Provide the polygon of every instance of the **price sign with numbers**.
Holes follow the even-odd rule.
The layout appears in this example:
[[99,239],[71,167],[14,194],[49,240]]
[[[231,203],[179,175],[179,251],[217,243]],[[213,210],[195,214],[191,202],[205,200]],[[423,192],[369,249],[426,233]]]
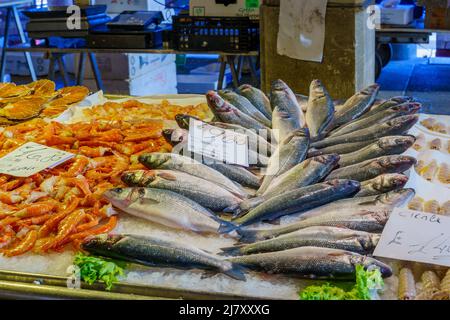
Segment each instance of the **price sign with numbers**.
[[32,142],[28,142],[0,159],[0,173],[18,177],[28,177],[48,168],[52,168],[74,157],[75,155],[67,152],[52,148]]
[[221,129],[191,118],[190,121],[190,127],[188,141],[188,151],[203,155],[226,163],[239,165],[249,167],[248,146],[248,138],[246,135],[229,130]]
[[385,227],[380,240],[374,253],[374,256],[426,263],[446,266],[450,267],[450,217],[439,215],[403,209],[396,208],[392,213]]

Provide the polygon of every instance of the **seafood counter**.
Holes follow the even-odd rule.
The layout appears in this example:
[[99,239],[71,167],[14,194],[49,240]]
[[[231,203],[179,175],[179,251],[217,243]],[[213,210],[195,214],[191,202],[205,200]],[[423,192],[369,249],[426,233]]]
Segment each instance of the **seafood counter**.
[[[393,209],[397,207],[430,208],[437,214],[448,214],[448,201],[432,199],[423,200],[421,180],[432,169],[435,173],[426,183],[436,183],[438,188],[448,188],[448,160],[441,158],[425,157],[419,150],[428,147],[436,152],[437,142],[427,143],[432,128],[445,144],[446,119],[433,121],[418,115],[421,105],[411,97],[395,97],[389,100],[377,100],[379,85],[372,85],[340,104],[332,99],[321,82],[315,79],[311,84],[309,97],[296,96],[282,80],[273,82],[270,96],[247,84],[234,91],[207,92],[204,103],[179,105],[166,100],[150,102],[140,98],[105,102],[89,107],[77,107],[78,100],[67,99],[57,113],[73,110],[71,119],[63,121],[45,115],[46,106],[64,96],[51,82],[43,81],[24,86],[1,84],[0,89],[0,114],[6,119],[0,132],[0,156],[4,156],[25,143],[31,141],[76,154],[70,161],[26,178],[0,175],[0,271],[22,273],[43,274],[49,277],[69,277],[73,266],[85,289],[100,283],[113,293],[127,285],[127,293],[140,294],[150,287],[152,294],[164,297],[216,297],[290,299],[321,299],[331,287],[343,299],[374,299],[379,293],[382,299],[448,298],[448,272],[442,268],[376,258],[372,254]],[[248,168],[219,161],[189,151],[189,135],[193,124],[202,120],[217,131],[232,130],[245,136],[250,147]],[[36,110],[18,123],[11,106],[23,100]],[[338,287],[340,283],[356,283],[349,293]],[[34,103],[35,96],[45,96],[45,104]],[[168,129],[165,122],[174,120],[178,125]],[[416,295],[412,289],[420,279]],[[362,289],[360,279],[369,284]],[[431,128],[426,132],[420,128],[425,125]]]

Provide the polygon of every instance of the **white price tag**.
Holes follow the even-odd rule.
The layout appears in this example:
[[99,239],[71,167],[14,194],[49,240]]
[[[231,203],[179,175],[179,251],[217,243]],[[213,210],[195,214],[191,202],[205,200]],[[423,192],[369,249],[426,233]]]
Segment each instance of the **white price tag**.
[[52,168],[70,159],[75,156],[74,154],[52,148],[32,142],[28,142],[0,159],[0,173],[20,177],[28,177],[48,168]]
[[229,164],[235,164],[247,167],[249,166],[248,137],[246,135],[229,130],[221,129],[191,118],[190,121],[190,127],[188,141],[188,151],[203,155]]
[[380,240],[374,252],[374,256],[426,263],[450,267],[450,217],[439,215],[403,209],[396,208],[392,213],[385,227]]

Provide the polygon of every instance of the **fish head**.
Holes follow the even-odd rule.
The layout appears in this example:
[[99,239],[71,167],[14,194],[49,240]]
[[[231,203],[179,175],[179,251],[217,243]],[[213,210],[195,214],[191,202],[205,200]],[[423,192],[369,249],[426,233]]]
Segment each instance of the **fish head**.
[[414,143],[416,140],[416,138],[412,136],[408,135],[409,136],[391,136],[383,137],[378,140],[378,146],[382,149],[387,151],[399,148],[406,150],[410,148]]
[[251,91],[254,88],[249,84],[244,84],[242,85],[237,89],[241,92]]
[[387,156],[380,158],[379,158],[378,162],[380,166],[387,169],[398,170],[402,171],[402,172],[407,170],[411,167],[416,164],[417,160],[413,157],[409,156],[398,155],[396,156]]
[[326,92],[324,87],[321,81],[316,79],[317,80],[313,80],[310,85],[310,97],[320,98],[326,95]]
[[312,158],[313,160],[326,165],[331,165],[329,166],[335,167],[338,163],[340,159],[340,155],[336,154],[325,154],[327,155],[323,155],[317,156]]
[[377,245],[381,237],[381,234],[371,233],[365,233],[364,235],[360,236],[357,237],[358,241],[363,249],[368,252],[373,251],[374,249]]
[[289,143],[298,141],[300,139],[302,140],[306,138],[307,139],[309,139],[310,135],[309,130],[308,128],[303,128],[293,131],[288,137],[287,136],[283,142],[283,144],[289,144]]
[[120,209],[124,209],[128,207],[128,206],[144,196],[145,194],[145,188],[114,188],[107,191],[103,193],[103,197],[107,200],[114,206]]
[[285,82],[280,79],[276,80],[274,80],[271,85],[271,90],[274,91],[283,91],[289,89],[289,88]]
[[164,129],[162,133],[166,141],[173,146],[175,146],[183,142],[187,141],[188,133],[188,131],[183,129]]
[[190,124],[190,119],[201,121],[199,118],[189,115],[185,114],[178,114],[175,116],[175,120],[180,128],[187,130],[189,130]]
[[139,162],[143,164],[148,168],[152,169],[156,169],[163,165],[165,163],[170,160],[171,154],[155,153],[146,153],[148,154],[143,154],[138,157]]
[[147,171],[143,170],[136,170],[134,171],[128,171],[123,173],[121,177],[122,181],[129,186],[138,186],[143,180],[146,175]]
[[418,115],[406,115],[404,116],[398,117],[391,120],[387,122],[387,125],[392,128],[398,130],[402,129],[405,131],[413,126],[417,123],[419,119]]
[[380,85],[376,84],[373,84],[363,90],[361,93],[367,95],[372,95],[378,92],[380,88]]
[[407,189],[400,189],[396,190],[383,194],[379,195],[376,199],[377,203],[389,205],[394,206],[400,206],[410,201],[415,195],[415,190],[410,188],[405,188]]
[[230,106],[217,92],[213,91],[209,91],[206,95],[207,102],[209,107],[215,112],[222,113],[226,113],[232,111],[232,109]]
[[273,111],[273,113],[272,117],[275,118],[279,118],[284,120],[292,118],[289,112],[287,112],[283,110],[278,106],[276,106]]
[[351,262],[356,268],[356,265],[361,265],[363,266],[365,270],[369,270],[370,271],[375,269],[378,268],[383,278],[386,278],[391,276],[392,274],[392,270],[390,266],[374,258],[368,256],[358,255],[354,254],[351,258]]
[[393,189],[402,188],[407,183],[409,178],[406,176],[402,174],[386,174],[381,176],[381,186],[384,188],[395,188]]
[[116,235],[100,234],[100,235],[89,237],[82,243],[82,248],[87,251],[92,253],[110,251],[115,243],[116,243],[124,237],[123,235]]

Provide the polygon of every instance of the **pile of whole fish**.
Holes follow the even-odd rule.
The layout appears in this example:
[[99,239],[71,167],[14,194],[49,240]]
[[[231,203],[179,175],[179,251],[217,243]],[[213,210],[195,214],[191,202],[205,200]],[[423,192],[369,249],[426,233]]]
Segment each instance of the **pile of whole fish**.
[[416,137],[406,134],[418,120],[420,105],[410,97],[396,97],[386,101],[376,100],[379,85],[373,85],[357,93],[342,104],[337,106],[319,79],[312,82],[309,97],[297,97],[282,80],[273,82],[270,96],[247,84],[235,91],[211,91],[206,94],[207,102],[216,118],[208,124],[219,130],[234,130],[247,136],[250,148],[249,152],[250,168],[219,162],[205,156],[199,157],[187,151],[189,126],[195,118],[187,115],[176,115],[178,129],[165,130],[162,135],[175,147],[172,154],[156,153],[140,155],[139,160],[148,170],[126,172],[121,178],[129,187],[110,190],[104,195],[114,206],[128,213],[175,229],[212,234],[228,234],[239,237],[240,242],[216,255],[182,244],[134,235],[99,236],[85,243],[84,248],[90,252],[159,267],[194,268],[206,269],[223,273],[240,280],[245,279],[241,267],[262,272],[321,278],[353,276],[356,265],[378,266],[385,277],[391,274],[390,267],[370,256],[377,244],[381,233],[393,208],[405,204],[414,196],[414,190],[403,188],[409,179],[404,173],[417,162],[413,157],[401,155],[414,144]]

